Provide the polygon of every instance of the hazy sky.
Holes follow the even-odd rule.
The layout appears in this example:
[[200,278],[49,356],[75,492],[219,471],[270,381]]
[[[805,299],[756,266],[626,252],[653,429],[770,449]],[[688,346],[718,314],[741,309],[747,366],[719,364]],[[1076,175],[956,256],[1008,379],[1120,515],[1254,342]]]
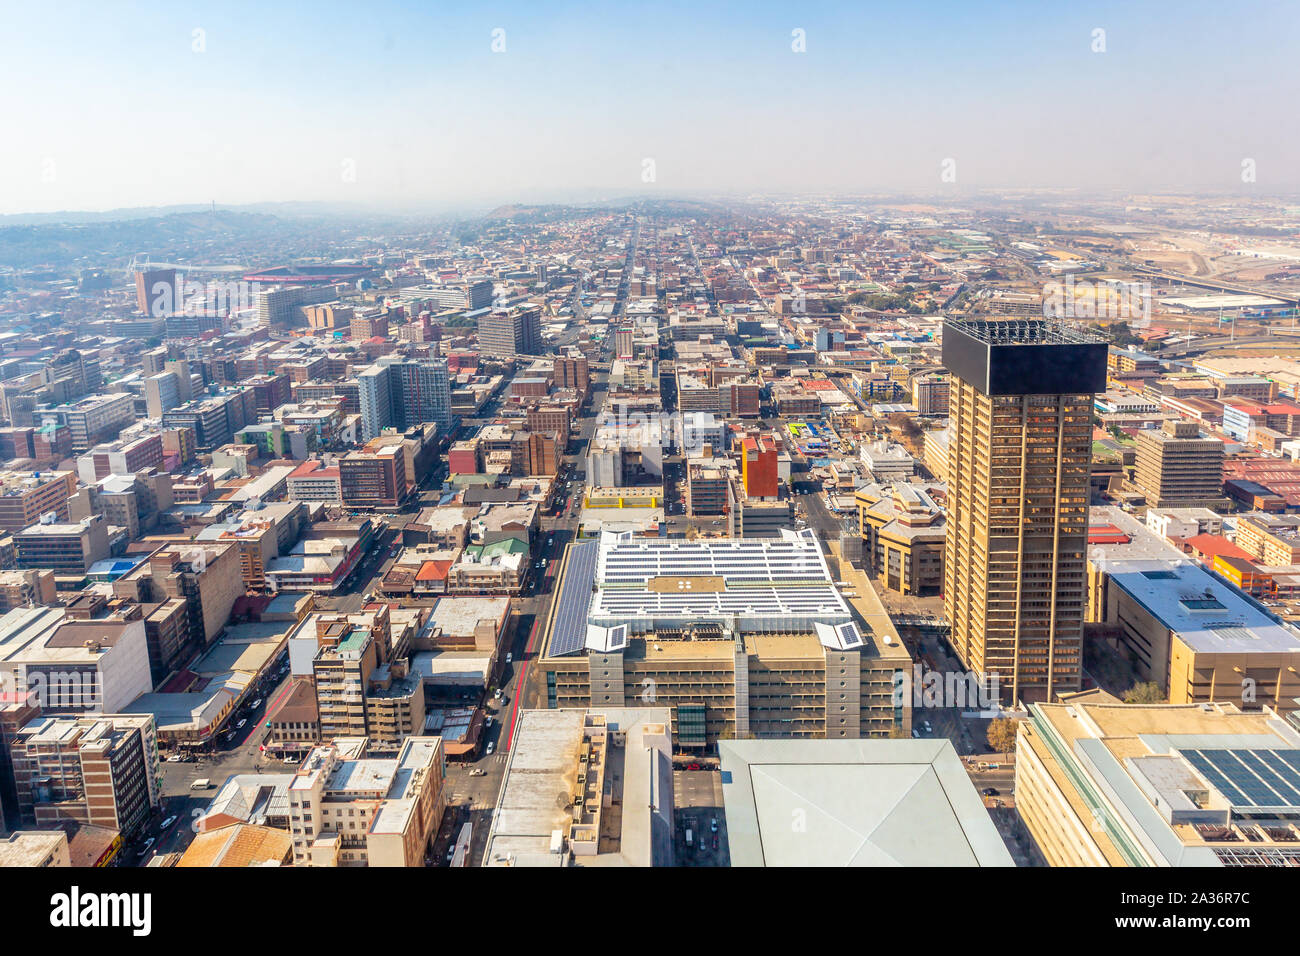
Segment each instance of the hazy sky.
[[[619,196],[708,190],[858,192],[1019,186],[1276,192],[1300,188],[1300,6],[1290,2],[1084,3],[751,3],[726,9],[700,0],[646,4],[299,2],[7,3],[0,15],[0,213],[108,208],[171,203],[305,200],[459,202],[537,200],[585,189]],[[1242,187],[1242,160],[1254,159],[1257,183]],[[956,184],[941,182],[943,160],[955,160]],[[795,29],[804,30],[806,52],[792,52]],[[493,30],[504,30],[504,52],[493,52]],[[1093,52],[1097,28],[1104,30],[1105,52]],[[646,159],[653,160],[654,182],[643,182]]]

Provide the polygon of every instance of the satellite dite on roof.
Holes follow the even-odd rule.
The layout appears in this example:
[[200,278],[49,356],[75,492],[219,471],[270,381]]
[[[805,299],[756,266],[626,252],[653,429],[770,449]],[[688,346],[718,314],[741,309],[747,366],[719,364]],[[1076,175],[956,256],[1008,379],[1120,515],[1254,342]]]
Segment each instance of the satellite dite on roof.
[[831,625],[817,622],[814,626],[819,639],[823,646],[835,650],[851,650],[862,646],[864,642],[856,624],[851,622],[837,625]]
[[598,625],[588,624],[586,632],[586,649],[609,654],[626,649],[628,641],[628,625],[619,625],[611,627],[602,627]]

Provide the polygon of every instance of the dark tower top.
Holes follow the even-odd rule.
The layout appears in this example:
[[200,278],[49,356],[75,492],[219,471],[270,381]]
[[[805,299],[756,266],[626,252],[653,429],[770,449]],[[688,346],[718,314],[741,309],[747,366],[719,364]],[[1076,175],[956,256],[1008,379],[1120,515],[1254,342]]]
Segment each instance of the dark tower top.
[[1108,344],[1101,336],[1041,319],[954,319],[945,320],[942,344],[942,363],[949,371],[989,396],[1044,394],[1093,394],[1103,392],[1106,387]]

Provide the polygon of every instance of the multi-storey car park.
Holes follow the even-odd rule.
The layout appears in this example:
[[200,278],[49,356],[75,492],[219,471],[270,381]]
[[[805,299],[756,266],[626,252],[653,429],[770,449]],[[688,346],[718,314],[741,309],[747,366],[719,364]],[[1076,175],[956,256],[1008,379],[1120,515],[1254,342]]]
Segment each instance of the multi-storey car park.
[[814,534],[784,530],[779,539],[668,540],[605,532],[599,538],[570,545],[563,563],[559,593],[548,623],[541,661],[548,707],[659,706],[673,710],[673,742],[680,747],[706,747],[721,739],[753,737],[881,737],[907,725],[906,700],[894,693],[897,673],[907,666],[908,654],[892,635],[876,634],[857,620],[836,587]]

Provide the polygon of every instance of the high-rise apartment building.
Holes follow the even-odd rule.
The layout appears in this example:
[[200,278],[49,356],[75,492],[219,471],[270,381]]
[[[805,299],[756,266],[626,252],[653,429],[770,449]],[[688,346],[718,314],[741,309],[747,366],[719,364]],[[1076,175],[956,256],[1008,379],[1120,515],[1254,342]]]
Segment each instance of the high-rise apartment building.
[[403,743],[395,758],[346,757],[339,747],[356,743],[351,737],[329,746],[316,747],[308,754],[288,787],[290,824],[295,866],[422,866],[446,806],[445,765],[442,737],[411,736]]
[[357,375],[364,440],[372,440],[389,427],[404,429],[430,422],[437,424],[440,436],[448,434],[452,427],[450,381],[447,363],[443,358],[415,359],[387,355]]
[[1005,703],[1044,701],[1079,689],[1081,681],[1093,395],[1105,387],[1107,345],[1102,340],[1077,330],[1040,320],[947,321],[943,337],[943,362],[951,374],[947,522],[944,600],[952,643],[963,664],[989,681]]
[[123,837],[129,839],[146,824],[153,810],[161,802],[161,784],[154,716],[113,714],[101,716],[36,718],[19,731],[11,746],[11,757],[20,812],[25,822],[51,828],[69,820],[120,831]]

